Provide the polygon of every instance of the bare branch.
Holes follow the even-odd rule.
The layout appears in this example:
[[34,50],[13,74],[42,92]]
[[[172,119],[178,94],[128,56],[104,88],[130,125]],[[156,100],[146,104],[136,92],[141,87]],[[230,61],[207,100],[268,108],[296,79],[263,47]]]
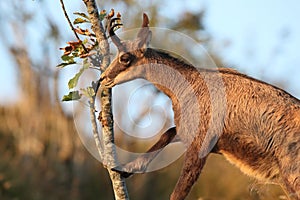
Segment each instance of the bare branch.
[[[73,31],[74,34],[78,41],[80,41],[80,39],[75,29],[72,24],[72,22],[71,22],[69,17],[66,11],[63,0],[60,0],[61,5],[64,13],[65,17],[67,20],[69,24],[69,25]],[[84,44],[81,44],[85,52],[88,53],[88,51],[85,47]]]

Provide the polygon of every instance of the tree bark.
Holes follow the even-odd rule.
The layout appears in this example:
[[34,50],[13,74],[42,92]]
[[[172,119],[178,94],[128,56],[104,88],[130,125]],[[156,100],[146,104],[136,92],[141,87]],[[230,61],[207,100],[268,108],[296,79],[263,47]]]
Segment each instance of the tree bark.
[[[103,162],[104,166],[106,166],[110,176],[111,181],[112,181],[115,198],[117,200],[125,200],[129,199],[125,181],[118,172],[112,171],[111,168],[117,166],[118,162],[117,161],[116,150],[114,144],[113,118],[112,114],[111,101],[111,89],[103,88],[100,89],[101,107],[102,107],[101,118],[103,138],[103,158],[101,158]],[[99,14],[97,6],[95,0],[83,0],[87,8],[90,20],[92,24],[92,29],[96,36],[99,46],[100,51],[102,58],[101,67],[101,71],[105,70],[109,66],[110,62],[110,51],[109,46],[106,35],[104,31],[103,25],[99,19]],[[101,142],[99,134],[95,139]],[[101,148],[99,152],[101,156]],[[94,107],[94,102],[89,102],[93,104]],[[98,90],[98,88],[95,89]]]

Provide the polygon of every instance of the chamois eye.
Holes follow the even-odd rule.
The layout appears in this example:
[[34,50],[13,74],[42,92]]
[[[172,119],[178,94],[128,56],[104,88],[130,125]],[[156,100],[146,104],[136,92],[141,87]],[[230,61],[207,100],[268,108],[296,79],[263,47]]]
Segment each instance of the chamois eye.
[[124,65],[129,65],[131,61],[132,57],[132,55],[128,53],[126,53],[122,54],[119,58],[119,63],[120,63]]

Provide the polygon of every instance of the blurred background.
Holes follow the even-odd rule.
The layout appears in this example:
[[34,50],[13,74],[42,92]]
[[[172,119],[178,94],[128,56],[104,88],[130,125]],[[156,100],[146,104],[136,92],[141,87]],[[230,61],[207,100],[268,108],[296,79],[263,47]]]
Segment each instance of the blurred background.
[[[0,2],[0,138],[0,199],[35,199],[113,199],[113,193],[108,175],[100,162],[89,153],[94,151],[89,146],[93,141],[86,142],[92,138],[84,136],[90,134],[90,123],[83,113],[89,108],[83,102],[78,106],[60,101],[63,95],[68,93],[67,81],[76,73],[80,66],[70,67],[59,70],[54,66],[61,63],[59,47],[63,47],[67,41],[75,40],[64,16],[58,0],[13,0]],[[300,3],[296,0],[279,1],[269,0],[264,1],[252,0],[241,1],[235,0],[219,1],[215,0],[171,1],[111,0],[113,1],[98,1],[99,10],[113,8],[121,13],[125,28],[135,28],[140,26],[142,13],[146,12],[149,16],[151,26],[168,28],[184,33],[203,45],[216,65],[230,67],[284,89],[296,97],[300,97],[300,56],[298,48],[300,44],[300,28],[298,20],[300,16]],[[143,153],[160,135],[151,135],[158,127],[169,127],[172,123],[172,113],[169,100],[152,86],[146,87],[133,97],[127,92],[146,83],[138,81],[114,89],[114,115],[117,122],[115,129],[117,143],[124,148]],[[223,200],[258,199],[284,199],[283,193],[279,187],[258,182],[244,175],[220,156],[211,155],[197,183],[187,199],[219,199]],[[127,180],[130,199],[168,199],[175,185],[181,169],[182,158],[180,158],[163,169],[142,175],[138,174]],[[64,0],[70,17],[74,19],[73,12],[85,12],[84,4],[80,1]],[[141,143],[123,133],[134,132],[138,135],[145,129],[138,130],[139,125],[148,128],[151,137]],[[93,71],[86,74],[88,82],[100,74]],[[157,104],[166,111],[162,113],[160,109],[152,109]],[[180,49],[192,50],[187,46],[181,44]],[[137,98],[131,104],[125,103],[131,98]],[[129,118],[134,119],[135,123],[129,122]],[[130,109],[130,118],[126,117]],[[164,120],[160,120],[162,114]]]

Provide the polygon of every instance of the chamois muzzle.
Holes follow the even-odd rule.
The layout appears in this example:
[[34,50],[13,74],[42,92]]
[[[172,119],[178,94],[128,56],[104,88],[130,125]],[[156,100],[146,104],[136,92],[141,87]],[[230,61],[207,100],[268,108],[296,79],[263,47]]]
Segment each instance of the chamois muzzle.
[[105,73],[102,73],[100,77],[100,79],[101,85],[107,88],[110,88],[114,86],[115,84],[114,85],[114,80],[109,78]]

